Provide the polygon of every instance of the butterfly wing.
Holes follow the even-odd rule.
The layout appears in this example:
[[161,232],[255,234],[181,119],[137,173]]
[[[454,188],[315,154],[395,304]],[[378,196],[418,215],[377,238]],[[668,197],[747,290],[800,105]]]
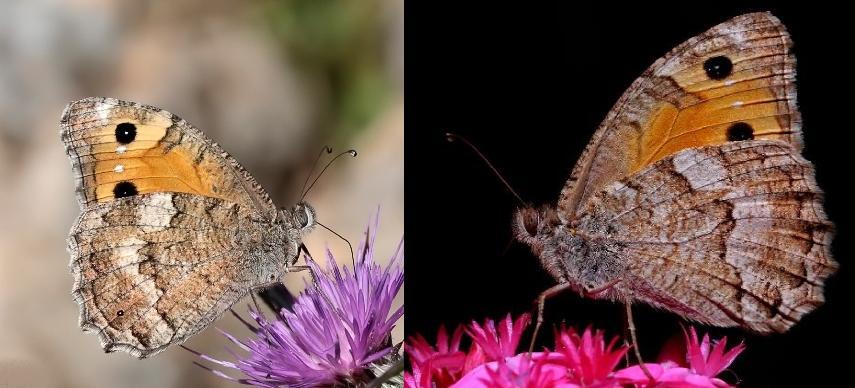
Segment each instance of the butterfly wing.
[[560,216],[572,218],[588,198],[609,184],[640,170],[661,159],[687,148],[725,143],[732,140],[761,139],[782,141],[792,145],[795,150],[801,149],[800,116],[796,106],[795,77],[795,60],[790,51],[791,41],[784,27],[778,19],[769,13],[752,13],[733,18],[685,42],[657,61],[634,82],[608,114],[579,160],[561,194],[558,206]]
[[[61,119],[61,135],[76,175],[78,198],[83,211],[70,233],[68,247],[71,257],[70,267],[75,280],[73,294],[81,309],[80,324],[85,330],[98,332],[105,351],[124,350],[139,358],[155,354],[201,330],[261,281],[258,274],[271,267],[285,268],[284,257],[296,255],[273,226],[278,213],[268,195],[240,165],[216,144],[184,120],[158,108],[109,98],[87,98],[68,104]],[[258,246],[265,246],[271,253],[257,253]]]
[[156,354],[171,344],[181,342],[205,327],[246,294],[258,279],[247,269],[259,265],[249,262],[253,256],[248,251],[260,234],[256,225],[249,221],[238,223],[234,220],[249,220],[250,210],[241,205],[213,198],[181,193],[148,193],[115,201],[94,203],[81,214],[71,232],[68,243],[74,280],[73,296],[80,306],[80,325],[84,330],[98,333],[105,351],[124,350],[139,358]]
[[[627,266],[625,280],[616,285],[626,296],[677,312],[692,319],[720,326],[743,326],[759,332],[784,331],[823,302],[823,282],[838,267],[829,250],[833,227],[822,209],[822,194],[815,181],[813,166],[790,145],[779,141],[746,141],[685,150],[656,162],[637,173],[611,185],[590,199],[581,214],[580,223],[583,233],[597,235]],[[607,225],[607,231],[596,231],[586,226]]]
[[64,110],[61,120],[61,135],[76,176],[78,198],[82,208],[97,203],[109,202],[124,196],[158,192],[189,193],[220,199],[256,209],[261,214],[272,219],[277,215],[276,207],[267,194],[249,173],[216,143],[186,121],[166,111],[151,106],[104,97],[90,97],[70,103]]

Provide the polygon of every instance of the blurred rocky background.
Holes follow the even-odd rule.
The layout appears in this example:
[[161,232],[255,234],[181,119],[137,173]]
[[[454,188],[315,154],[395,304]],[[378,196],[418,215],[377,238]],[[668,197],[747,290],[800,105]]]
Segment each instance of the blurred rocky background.
[[[386,261],[403,235],[403,1],[399,0],[200,0],[166,1],[72,0],[1,0],[0,5],[0,386],[91,387],[192,387],[233,385],[193,365],[194,356],[178,347],[142,362],[123,353],[103,354],[96,337],[78,329],[78,308],[70,296],[72,279],[67,268],[66,235],[79,210],[75,201],[71,169],[58,135],[58,119],[66,102],[88,96],[111,96],[159,106],[189,120],[216,140],[256,176],[281,207],[294,203],[310,166],[323,144],[340,151],[356,147],[360,156],[337,163],[308,196],[322,222],[357,244],[370,217],[381,207],[378,258]],[[350,262],[347,245],[322,229],[317,229],[306,244],[317,257],[328,244],[342,262]],[[186,344],[205,353],[226,357],[226,340],[211,327]],[[244,339],[249,333],[228,314],[213,324]],[[287,285],[296,292],[303,288],[301,276],[291,274]],[[236,304],[237,311],[245,314],[249,298]],[[394,341],[400,341],[404,322],[400,322]]]

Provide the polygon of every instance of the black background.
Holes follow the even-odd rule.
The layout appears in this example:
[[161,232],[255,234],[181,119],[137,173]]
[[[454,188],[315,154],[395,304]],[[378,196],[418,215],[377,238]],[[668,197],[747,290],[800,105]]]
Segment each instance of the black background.
[[[853,150],[846,142],[853,130],[851,101],[844,90],[852,90],[852,23],[841,9],[770,6],[762,3],[686,2],[652,8],[605,2],[594,8],[578,8],[570,2],[549,2],[501,4],[492,2],[447,3],[425,1],[406,4],[406,134],[407,334],[420,333],[432,341],[439,327],[530,311],[536,295],[555,283],[525,246],[511,241],[510,219],[518,203],[474,154],[462,145],[446,143],[443,135],[447,130],[465,136],[480,148],[528,202],[554,204],[567,176],[601,120],[630,83],[649,65],[679,43],[735,15],[760,10],[771,10],[788,28],[796,45],[798,98],[804,121],[805,156],[816,163],[818,184],[826,191],[826,209],[838,228],[832,250],[842,269],[827,282],[825,305],[807,316],[785,335],[758,336],[738,329],[699,328],[747,343],[748,348],[724,377],[747,386],[811,386],[847,376],[853,343],[848,311],[851,280],[852,223],[848,204]],[[566,293],[547,302],[546,319],[550,325],[564,320],[578,328],[591,324],[615,336],[623,332],[622,306]],[[642,352],[653,359],[664,341],[679,331],[680,317],[640,305],[635,308]],[[553,341],[548,327],[538,344],[547,346]]]

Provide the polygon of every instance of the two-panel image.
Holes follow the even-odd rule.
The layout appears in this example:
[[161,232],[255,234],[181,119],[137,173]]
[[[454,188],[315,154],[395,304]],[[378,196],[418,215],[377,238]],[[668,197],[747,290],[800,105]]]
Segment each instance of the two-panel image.
[[768,387],[847,386],[848,377],[851,223],[847,90],[851,84],[846,13],[830,5],[770,3],[589,4],[549,1],[531,3],[277,0],[157,2],[0,0],[0,382],[0,387],[367,387],[371,388]]

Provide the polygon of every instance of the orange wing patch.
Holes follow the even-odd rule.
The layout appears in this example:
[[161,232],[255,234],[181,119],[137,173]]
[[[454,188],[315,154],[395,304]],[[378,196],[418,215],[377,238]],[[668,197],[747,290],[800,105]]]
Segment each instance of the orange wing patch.
[[[94,188],[93,198],[99,202],[106,202],[130,194],[117,189],[117,185],[127,182],[123,185],[135,194],[141,194],[155,192],[182,192],[224,199],[231,199],[218,192],[215,182],[216,176],[213,172],[205,170],[201,164],[200,149],[190,144],[179,144],[182,140],[171,120],[158,116],[150,116],[147,121],[132,117],[113,116],[103,125],[90,128],[84,137],[77,139],[83,144],[77,149],[81,151],[80,157],[86,159],[85,163],[92,165],[93,171],[91,176],[83,176],[84,181]],[[133,137],[119,141],[119,124],[133,132]]]
[[789,39],[776,28],[770,27],[730,34],[738,37],[737,43],[705,53],[701,59],[682,69],[683,62],[678,61],[660,70],[660,77],[670,80],[673,89],[661,97],[660,103],[641,125],[641,136],[638,155],[629,170],[633,173],[659,160],[688,148],[717,145],[732,141],[759,139],[784,141],[793,144],[798,150],[801,145],[797,126],[798,116],[795,101],[793,61],[789,54]]
[[[131,182],[139,194],[154,192],[181,192],[221,198],[221,194],[214,191],[215,186],[212,181],[213,173],[204,170],[194,159],[197,155],[191,155],[187,147],[175,147],[176,144],[166,139],[168,125],[164,123],[143,124],[113,119],[110,125],[101,127],[94,131],[95,141],[91,148],[94,159],[94,169],[95,197],[99,203],[115,199],[114,188],[121,182]],[[116,140],[115,129],[120,124],[133,124],[137,132],[135,139],[126,145]]]
[[670,104],[662,104],[646,125],[642,138],[638,161],[631,171],[634,172],[670,155],[687,148],[722,144],[734,140],[763,139],[789,141],[792,132],[788,130],[787,124],[780,121],[779,116],[787,117],[789,112],[781,109],[778,97],[767,88],[750,90],[708,100],[681,110]]
[[82,205],[112,201],[118,198],[154,192],[169,192],[186,193],[221,199],[255,208],[275,211],[275,207],[257,183],[222,149],[185,121],[170,113],[150,106],[106,98],[90,98],[70,103],[62,117],[62,137],[77,176],[78,197]]

